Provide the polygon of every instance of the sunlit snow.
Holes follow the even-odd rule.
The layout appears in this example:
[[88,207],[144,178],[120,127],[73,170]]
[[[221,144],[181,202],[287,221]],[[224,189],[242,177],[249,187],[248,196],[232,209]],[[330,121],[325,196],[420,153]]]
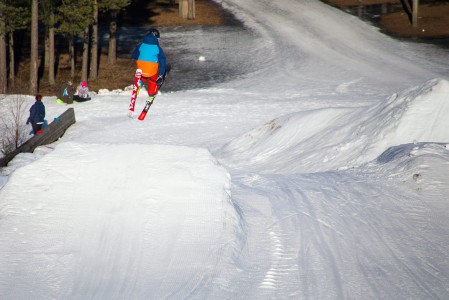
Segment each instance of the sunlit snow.
[[[73,104],[77,122],[56,142],[19,155],[0,172],[0,299],[446,299],[449,294],[449,129],[449,82],[447,76],[449,51],[434,46],[394,40],[356,18],[315,0],[225,0],[219,2],[238,17],[246,27],[209,37],[200,26],[191,31],[161,30],[161,43],[177,40],[196,51],[184,54],[193,62],[204,65],[220,62],[235,70],[242,65],[248,71],[206,88],[160,93],[144,122],[126,117],[131,90],[100,90],[89,102]],[[52,97],[44,97],[49,122],[67,109]],[[10,103],[21,97],[31,106],[33,96],[3,95],[0,111],[5,116]],[[144,90],[137,100],[137,110],[144,106]]]

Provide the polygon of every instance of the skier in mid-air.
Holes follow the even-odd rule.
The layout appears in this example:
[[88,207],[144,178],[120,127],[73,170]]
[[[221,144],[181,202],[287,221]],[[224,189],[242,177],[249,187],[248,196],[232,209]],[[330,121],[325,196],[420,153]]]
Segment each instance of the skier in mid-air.
[[134,50],[132,54],[132,58],[136,59],[137,68],[134,81],[133,91],[129,108],[129,117],[133,118],[133,114],[135,107],[135,102],[140,90],[143,85],[147,84],[148,99],[145,107],[143,111],[139,116],[139,120],[143,120],[157,93],[165,78],[167,69],[166,58],[162,48],[159,45],[160,34],[158,30],[152,27],[144,38],[143,42],[138,45]]

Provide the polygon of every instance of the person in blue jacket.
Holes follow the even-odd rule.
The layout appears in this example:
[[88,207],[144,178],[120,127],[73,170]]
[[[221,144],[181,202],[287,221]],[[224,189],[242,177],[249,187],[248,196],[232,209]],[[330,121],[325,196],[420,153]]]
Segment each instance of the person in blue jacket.
[[42,125],[44,124],[45,114],[45,107],[43,103],[42,102],[42,97],[41,95],[37,95],[35,96],[36,102],[31,106],[30,110],[30,114],[26,122],[27,126],[30,122],[33,130],[33,134],[38,134],[42,132]]
[[147,89],[149,98],[148,101],[153,101],[155,96],[157,93],[165,78],[166,72],[166,57],[163,50],[159,45],[160,34],[158,30],[152,27],[144,38],[143,42],[138,45],[134,50],[132,54],[132,58],[136,59],[137,70],[139,68],[142,72],[140,85],[147,84]]

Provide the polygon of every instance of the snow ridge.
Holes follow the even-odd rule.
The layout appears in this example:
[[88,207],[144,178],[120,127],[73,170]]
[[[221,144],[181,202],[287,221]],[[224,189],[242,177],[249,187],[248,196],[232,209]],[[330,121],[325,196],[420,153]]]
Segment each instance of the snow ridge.
[[283,173],[314,172],[353,167],[366,163],[374,159],[389,147],[400,144],[419,142],[449,142],[449,131],[443,129],[449,127],[449,103],[446,99],[449,92],[449,82],[442,79],[434,79],[416,87],[404,91],[369,107],[357,108],[326,108],[294,113],[277,118],[236,138],[222,147],[215,154],[229,166],[238,169],[248,169],[259,172],[278,172]]

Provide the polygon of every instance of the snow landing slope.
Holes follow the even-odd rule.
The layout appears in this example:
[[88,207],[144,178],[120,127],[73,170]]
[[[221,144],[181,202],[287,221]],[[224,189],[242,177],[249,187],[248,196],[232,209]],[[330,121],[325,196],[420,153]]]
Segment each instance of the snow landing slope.
[[266,173],[277,172],[283,173],[314,172],[353,167],[373,160],[389,147],[418,141],[449,142],[449,102],[446,97],[449,93],[449,82],[441,79],[434,79],[422,85],[391,96],[390,98],[371,106],[359,108],[325,108],[298,112],[277,118],[231,141],[216,153],[227,165],[236,168]]
[[184,147],[149,145],[83,144],[68,142],[61,143],[51,152],[36,161],[16,170],[0,193],[0,266],[0,294],[2,299],[145,299],[150,295],[156,299],[185,297],[199,286],[205,291],[224,267],[240,240],[234,233],[239,232],[238,218],[230,200],[230,176],[206,150]]

